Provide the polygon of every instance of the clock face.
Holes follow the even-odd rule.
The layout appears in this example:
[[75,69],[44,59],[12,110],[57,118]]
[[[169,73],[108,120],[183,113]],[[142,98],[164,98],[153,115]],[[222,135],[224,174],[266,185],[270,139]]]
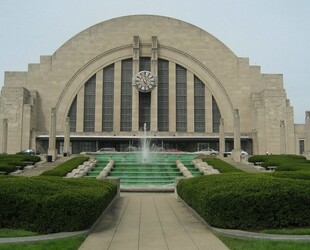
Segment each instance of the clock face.
[[137,88],[138,88],[140,92],[150,92],[156,85],[155,78],[153,74],[149,71],[141,71],[136,75],[135,80],[135,84]]

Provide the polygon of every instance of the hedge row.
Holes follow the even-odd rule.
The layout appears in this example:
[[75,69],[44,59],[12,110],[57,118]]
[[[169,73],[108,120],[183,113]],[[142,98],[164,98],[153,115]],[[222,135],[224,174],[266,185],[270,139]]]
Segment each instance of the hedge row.
[[81,156],[79,156],[71,159],[61,164],[53,169],[49,170],[46,171],[41,174],[41,176],[55,176],[62,177],[66,176],[66,174],[70,172],[81,164],[89,159],[89,157]]
[[4,171],[7,175],[8,174],[17,170],[16,166],[20,166],[22,170],[27,164],[29,164],[25,162],[32,162],[33,164],[40,161],[40,157],[38,156],[23,154],[10,155],[8,154],[0,154],[0,171]]
[[304,170],[309,171],[310,169],[310,161],[305,158],[306,157],[295,155],[254,155],[256,156],[252,156],[249,158],[249,162],[251,162],[255,164],[257,162],[263,162],[262,166],[266,168],[269,166],[277,166],[276,172],[277,171],[295,171]]
[[207,157],[203,158],[203,161],[206,162],[214,168],[218,170],[219,170],[220,173],[224,173],[239,172],[243,172],[243,171],[238,169],[230,164],[220,159],[213,157]]
[[298,171],[278,171],[268,174],[274,177],[282,178],[295,179],[301,179],[310,180],[310,171],[302,170]]
[[310,186],[308,180],[296,180],[272,177],[265,174],[233,173],[229,174],[205,176],[183,180],[177,185],[177,191],[180,197],[189,205],[193,208],[212,226],[221,228],[251,230],[259,230],[269,228],[280,228],[294,226],[310,226]]
[[12,177],[0,177],[0,228],[8,228],[23,229],[40,233],[51,233],[84,230],[89,228],[96,220],[116,195],[117,188],[115,184],[96,180],[81,178],[83,179],[73,179],[49,177]]

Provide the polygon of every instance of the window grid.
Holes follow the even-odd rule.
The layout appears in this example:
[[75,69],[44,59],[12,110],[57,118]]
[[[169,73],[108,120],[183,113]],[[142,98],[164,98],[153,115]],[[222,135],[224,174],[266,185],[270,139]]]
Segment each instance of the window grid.
[[77,114],[77,97],[76,95],[72,103],[68,113],[68,117],[70,118],[70,131],[72,132],[76,132],[76,128]]
[[110,132],[113,131],[113,123],[114,103],[114,64],[113,64],[103,69],[103,95],[102,120],[103,118],[102,125],[102,131],[106,132]]
[[95,129],[95,110],[96,90],[96,75],[94,75],[87,81],[85,85],[84,98],[84,132],[93,132]]
[[212,95],[212,116],[213,132],[215,133],[219,132],[220,121],[221,115],[219,108],[216,101],[214,97]]
[[123,60],[122,63],[121,86],[121,131],[131,131],[132,129],[132,59],[127,59],[129,60]]
[[195,75],[194,80],[194,118],[195,132],[205,132],[205,86],[203,82],[198,78]]
[[168,131],[169,129],[169,61],[160,59],[158,62],[158,87],[157,85],[158,91],[158,131]]
[[179,65],[176,65],[176,130],[179,132],[186,132],[187,130],[187,73],[186,69]]

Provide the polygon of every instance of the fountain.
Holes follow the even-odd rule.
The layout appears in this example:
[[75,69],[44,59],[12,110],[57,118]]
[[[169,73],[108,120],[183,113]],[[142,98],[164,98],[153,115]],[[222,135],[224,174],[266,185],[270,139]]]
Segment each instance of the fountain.
[[141,139],[141,143],[142,157],[141,161],[144,163],[149,163],[151,161],[150,156],[150,138],[147,137],[146,130],[146,123],[144,123],[143,130],[143,137]]

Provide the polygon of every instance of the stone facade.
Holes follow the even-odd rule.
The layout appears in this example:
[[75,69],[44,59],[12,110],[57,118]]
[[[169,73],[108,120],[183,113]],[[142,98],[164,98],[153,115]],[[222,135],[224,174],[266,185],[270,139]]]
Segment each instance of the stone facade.
[[[139,136],[139,92],[133,85],[132,90],[132,131],[122,131],[120,126],[121,114],[121,84],[122,80],[121,69],[123,60],[131,58],[133,77],[139,70],[139,61],[141,57],[150,57],[150,70],[156,77],[158,69],[158,60],[163,59],[169,61],[169,131],[162,132],[158,131],[158,92],[156,87],[151,93],[150,114],[150,134],[163,141],[176,138],[184,138],[185,142],[195,139],[200,142],[206,142],[211,138],[219,141],[219,132],[214,132],[212,121],[212,97],[216,100],[225,129],[222,133],[232,141],[235,132],[234,111],[239,110],[239,131],[242,145],[242,138],[248,141],[247,147],[253,154],[278,153],[298,154],[300,150],[298,140],[306,140],[305,125],[294,125],[293,111],[284,88],[282,75],[262,74],[259,66],[250,66],[248,58],[239,58],[220,41],[205,31],[188,23],[167,17],[144,15],[136,15],[117,18],[97,24],[79,33],[64,44],[52,56],[41,56],[39,64],[29,64],[28,72],[6,72],[0,99],[0,131],[3,135],[3,120],[7,119],[7,141],[3,142],[6,138],[0,138],[0,152],[14,153],[26,148],[36,148],[47,153],[47,147],[40,143],[52,135],[59,142],[49,144],[48,149],[54,156],[55,152],[51,147],[59,147],[59,143],[64,140],[68,113],[75,98],[77,103],[76,131],[70,133],[71,141],[74,137],[77,142],[86,138],[96,140],[96,149],[103,140],[131,140]],[[103,76],[102,69],[112,64],[114,65],[113,131],[102,132],[102,114],[103,92],[101,80]],[[187,69],[187,131],[178,132],[176,128],[176,79],[175,70],[177,64]],[[92,76],[96,76],[96,114],[94,131],[84,132],[85,84]],[[194,76],[199,78],[205,85],[205,106],[206,112],[204,132],[195,132],[194,115]],[[56,118],[54,132],[51,109],[55,110]]]

